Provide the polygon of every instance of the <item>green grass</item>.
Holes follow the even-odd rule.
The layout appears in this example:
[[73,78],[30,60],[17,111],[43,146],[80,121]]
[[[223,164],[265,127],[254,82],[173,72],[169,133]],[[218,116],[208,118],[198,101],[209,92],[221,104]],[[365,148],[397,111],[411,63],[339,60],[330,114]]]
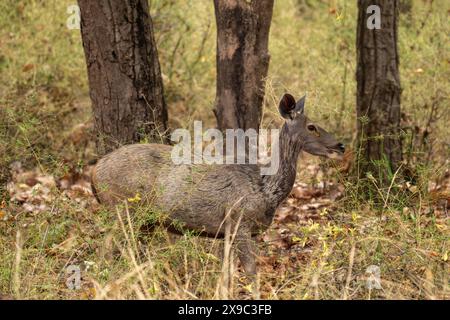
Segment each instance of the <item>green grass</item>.
[[[0,222],[0,293],[20,298],[58,299],[117,298],[215,298],[221,283],[221,242],[202,239],[188,234],[173,242],[165,231],[158,229],[152,234],[140,234],[141,221],[131,221],[133,227],[113,221],[116,214],[93,204],[83,205],[55,189],[51,191],[53,199],[42,213],[25,213],[19,204],[7,202],[4,183],[10,174],[9,165],[18,160],[28,169],[37,167],[42,173],[60,177],[72,172],[96,156],[92,143],[78,143],[74,136],[75,125],[91,123],[91,115],[85,62],[79,31],[66,29],[66,6],[76,1],[21,1],[3,0],[0,5],[0,170],[1,212],[17,217]],[[450,56],[448,15],[449,3],[443,0],[428,2],[416,0],[410,15],[401,15],[399,34],[400,70],[402,89],[402,122],[405,134],[405,168],[414,171],[415,181],[409,186],[394,178],[392,188],[381,188],[376,176],[356,180],[334,171],[323,170],[321,180],[339,181],[346,186],[345,195],[330,212],[320,211],[325,220],[286,225],[294,235],[295,250],[281,251],[274,244],[260,243],[263,258],[260,279],[262,297],[277,299],[416,299],[449,298],[448,277],[448,219],[427,189],[430,183],[442,180],[448,168],[449,149],[448,145]],[[350,146],[354,144],[356,124],[355,109],[355,53],[356,6],[347,0],[318,1],[276,0],[270,38],[271,59],[264,106],[264,126],[271,127],[281,123],[275,107],[282,93],[287,90],[297,96],[307,93],[306,113]],[[204,127],[216,125],[212,109],[215,95],[215,26],[213,5],[210,1],[173,1],[153,0],[151,8],[162,69],[171,128],[191,127],[193,120],[203,120]],[[75,264],[85,267],[82,291],[69,291],[65,285],[65,266]],[[241,272],[235,272],[230,297],[250,298],[248,283]],[[367,266],[380,266],[383,290],[368,290],[365,285]],[[313,183],[318,182],[306,172],[306,165],[320,162],[306,157],[300,164],[299,180]]]

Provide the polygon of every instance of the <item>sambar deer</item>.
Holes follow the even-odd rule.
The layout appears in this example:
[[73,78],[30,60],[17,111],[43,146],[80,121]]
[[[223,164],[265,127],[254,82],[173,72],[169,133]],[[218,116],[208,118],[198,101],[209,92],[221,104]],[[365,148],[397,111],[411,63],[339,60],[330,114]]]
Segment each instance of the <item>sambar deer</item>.
[[224,237],[224,220],[228,219],[235,231],[234,245],[245,271],[252,276],[256,273],[255,253],[256,249],[252,236],[267,229],[272,222],[276,209],[288,196],[296,179],[297,161],[302,150],[313,155],[322,156],[334,159],[342,159],[345,147],[330,134],[307,118],[304,112],[305,96],[296,102],[292,95],[284,94],[279,104],[279,111],[285,121],[280,131],[279,140],[280,161],[278,171],[273,175],[261,175],[261,167],[256,164],[227,164],[219,165],[195,164],[189,165],[185,164],[175,165],[171,159],[172,146],[157,144],[136,144],[123,146],[99,160],[92,172],[92,186],[100,202],[109,205],[115,205],[137,194],[167,214],[168,225],[176,221],[182,223],[184,228],[197,231],[212,237]]

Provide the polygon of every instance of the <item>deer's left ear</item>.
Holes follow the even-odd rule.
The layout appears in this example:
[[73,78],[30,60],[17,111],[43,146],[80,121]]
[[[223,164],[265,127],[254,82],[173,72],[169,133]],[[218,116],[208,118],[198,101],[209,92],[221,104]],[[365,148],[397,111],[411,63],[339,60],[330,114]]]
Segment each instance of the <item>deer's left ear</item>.
[[287,93],[283,95],[283,96],[279,103],[279,111],[282,117],[286,119],[293,119],[292,114],[294,111],[296,107],[296,103],[294,98],[291,94]]
[[295,107],[294,112],[301,114],[302,114],[304,113],[304,109],[306,97],[306,95],[303,96],[303,97],[298,100]]

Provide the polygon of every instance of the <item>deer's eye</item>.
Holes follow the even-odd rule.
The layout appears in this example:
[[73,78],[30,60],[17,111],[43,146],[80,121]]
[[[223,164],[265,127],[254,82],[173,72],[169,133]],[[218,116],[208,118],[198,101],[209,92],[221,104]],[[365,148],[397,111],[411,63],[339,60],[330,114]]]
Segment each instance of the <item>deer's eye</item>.
[[313,134],[318,137],[320,136],[319,132],[316,126],[312,124],[308,124],[310,125],[307,125],[307,129]]

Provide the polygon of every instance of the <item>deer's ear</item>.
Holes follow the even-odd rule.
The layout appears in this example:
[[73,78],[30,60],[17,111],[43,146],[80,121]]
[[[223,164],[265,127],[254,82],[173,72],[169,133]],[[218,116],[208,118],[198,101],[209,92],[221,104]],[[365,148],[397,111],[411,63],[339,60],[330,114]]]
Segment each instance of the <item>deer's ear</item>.
[[305,95],[297,101],[295,108],[295,112],[298,113],[302,114],[304,113],[304,109],[306,97],[306,95]]
[[292,119],[292,112],[296,107],[296,103],[294,98],[291,94],[287,93],[285,94],[284,94],[279,103],[279,111],[282,117],[286,119]]

